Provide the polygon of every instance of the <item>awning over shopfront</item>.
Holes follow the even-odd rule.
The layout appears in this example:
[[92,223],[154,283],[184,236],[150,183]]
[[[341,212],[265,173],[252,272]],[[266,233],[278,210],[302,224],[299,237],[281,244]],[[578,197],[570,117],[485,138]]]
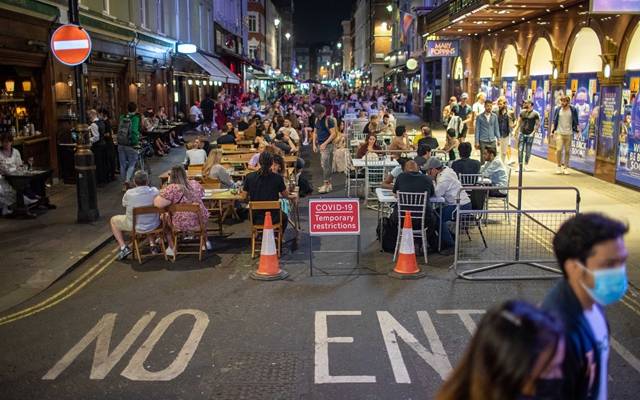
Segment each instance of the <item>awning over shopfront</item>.
[[543,17],[558,9],[568,8],[580,2],[580,0],[470,0],[468,1],[454,1],[446,2],[421,18],[420,22],[421,34],[454,37],[470,36],[490,33],[521,22],[533,20],[540,25],[547,25],[551,22]]
[[238,84],[240,83],[239,78],[217,59],[213,57],[200,53],[187,54],[192,60],[202,68],[215,80],[221,81],[225,83]]

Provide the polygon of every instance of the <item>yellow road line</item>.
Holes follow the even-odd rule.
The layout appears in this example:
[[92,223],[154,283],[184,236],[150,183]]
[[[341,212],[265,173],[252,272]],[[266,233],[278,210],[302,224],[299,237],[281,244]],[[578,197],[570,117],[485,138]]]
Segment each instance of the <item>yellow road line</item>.
[[[32,315],[32,312],[39,312],[40,309],[46,309],[48,304],[52,302],[59,303],[55,301],[60,298],[65,299],[69,297],[68,292],[75,293],[74,286],[84,281],[85,279],[89,281],[93,279],[98,274],[104,270],[104,267],[100,269],[102,263],[110,259],[112,260],[107,263],[105,267],[111,264],[116,259],[112,258],[117,250],[117,248],[109,253],[81,275],[62,289],[53,295],[39,303],[9,315],[0,318],[0,325],[18,319],[22,316]],[[97,273],[93,272],[99,269]],[[84,287],[83,283],[80,287]]]
[[636,308],[636,307],[628,303],[624,297],[621,301],[624,305],[628,307],[629,309],[635,313],[640,316],[640,308]]

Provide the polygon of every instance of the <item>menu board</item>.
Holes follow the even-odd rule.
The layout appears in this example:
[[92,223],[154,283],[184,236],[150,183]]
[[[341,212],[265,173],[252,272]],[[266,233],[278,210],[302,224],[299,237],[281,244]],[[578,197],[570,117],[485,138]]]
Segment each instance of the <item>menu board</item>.
[[568,84],[572,94],[572,105],[578,110],[578,132],[573,137],[571,145],[570,167],[589,173],[594,173],[598,132],[599,130],[598,122],[599,116],[599,93],[596,73],[587,73],[583,74],[570,74]]
[[530,84],[531,98],[533,102],[533,108],[540,116],[540,128],[535,134],[532,147],[532,154],[546,159],[548,154],[548,139],[547,124],[549,113],[547,109],[548,100],[549,84],[548,76],[535,76],[531,78]]

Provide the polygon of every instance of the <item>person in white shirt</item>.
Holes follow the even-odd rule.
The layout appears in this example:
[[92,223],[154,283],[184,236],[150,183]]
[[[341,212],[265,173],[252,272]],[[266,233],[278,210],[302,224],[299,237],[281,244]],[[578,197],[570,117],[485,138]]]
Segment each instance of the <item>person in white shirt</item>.
[[200,102],[196,101],[192,106],[190,109],[190,117],[189,115],[190,120],[198,130],[199,130],[203,120],[203,114],[200,108]]
[[90,123],[89,127],[90,139],[90,144],[96,144],[100,139],[101,135],[100,131],[98,113],[95,109],[88,110],[88,115]]
[[285,118],[284,121],[284,126],[279,129],[278,133],[282,132],[284,134],[288,135],[288,137],[295,143],[293,144],[299,145],[300,141],[300,137],[297,131],[292,126],[291,120],[289,118]]
[[439,231],[441,237],[443,250],[440,254],[447,255],[451,255],[455,243],[446,222],[452,221],[453,214],[459,202],[461,210],[471,210],[471,201],[465,190],[462,190],[462,185],[458,178],[457,174],[450,168],[445,166],[442,161],[435,157],[430,157],[427,161],[424,168],[429,176],[431,176],[435,183],[435,196],[444,198],[445,205],[442,209],[441,224]]
[[206,162],[207,155],[204,149],[200,148],[200,139],[196,139],[193,143],[188,143],[187,148],[186,155],[184,163],[186,165],[202,165]]
[[[158,189],[148,185],[149,177],[145,171],[140,170],[135,172],[133,179],[135,187],[126,191],[122,199],[122,203],[126,210],[125,214],[113,216],[110,221],[111,230],[120,247],[118,255],[118,260],[123,260],[133,252],[124,241],[123,232],[131,232],[133,229],[133,208],[140,207],[153,206],[154,199],[159,193]],[[148,232],[158,227],[160,223],[159,214],[139,215],[136,226],[136,231],[141,233]],[[150,243],[152,247],[152,251],[156,252],[154,238],[150,238]]]

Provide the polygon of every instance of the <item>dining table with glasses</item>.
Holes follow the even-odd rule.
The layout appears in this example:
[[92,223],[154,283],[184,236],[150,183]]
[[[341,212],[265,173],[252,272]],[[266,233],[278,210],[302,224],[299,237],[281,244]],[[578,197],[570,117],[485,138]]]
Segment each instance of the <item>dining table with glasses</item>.
[[34,218],[38,216],[30,211],[30,207],[25,204],[24,197],[27,189],[36,190],[41,189],[41,193],[34,193],[41,197],[37,205],[43,205],[50,209],[56,207],[49,203],[49,200],[46,194],[44,182],[52,176],[52,170],[30,169],[22,166],[18,168],[9,170],[2,175],[16,192],[16,204],[13,210],[12,217],[19,218]]
[[[392,190],[381,188],[376,188],[375,192],[379,203],[378,212],[378,226],[380,226],[380,234],[379,238],[380,246],[380,250],[382,250],[382,243],[383,231],[382,233],[383,226],[382,221],[385,214],[390,215],[393,210],[393,205],[397,203],[397,199]],[[429,198],[429,201],[438,218],[438,230],[442,225],[442,210],[446,204],[444,197],[439,197],[435,196]],[[438,231],[438,251],[441,251],[441,233]]]

